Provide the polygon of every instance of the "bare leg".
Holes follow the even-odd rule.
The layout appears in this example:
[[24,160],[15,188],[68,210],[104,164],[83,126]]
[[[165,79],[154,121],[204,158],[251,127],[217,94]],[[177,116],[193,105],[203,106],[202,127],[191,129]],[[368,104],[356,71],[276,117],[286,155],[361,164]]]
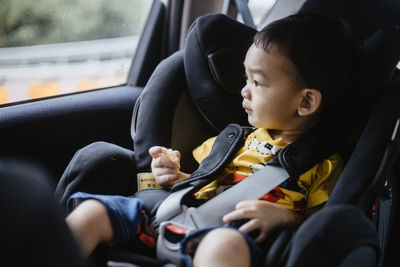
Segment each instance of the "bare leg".
[[114,235],[111,223],[105,207],[102,203],[96,200],[91,199],[83,202],[71,213],[70,213],[66,219],[67,224],[71,230],[74,237],[80,246],[82,252],[85,257],[90,255],[99,243],[111,241],[114,237]]
[[223,228],[219,228],[208,233],[201,242],[198,247],[194,257],[193,263],[195,267],[200,267],[204,266],[209,267],[241,267],[250,266],[251,263],[250,252],[249,248],[245,239],[242,235],[233,229]]

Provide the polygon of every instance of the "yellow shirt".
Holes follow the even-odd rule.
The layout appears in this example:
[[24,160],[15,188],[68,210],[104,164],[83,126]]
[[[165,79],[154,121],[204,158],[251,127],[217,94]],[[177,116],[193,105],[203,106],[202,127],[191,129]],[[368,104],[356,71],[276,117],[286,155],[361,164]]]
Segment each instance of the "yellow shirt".
[[[300,176],[295,185],[291,184],[286,181],[262,197],[261,199],[273,202],[292,210],[301,211],[317,206],[327,201],[338,179],[343,168],[343,162],[339,154],[334,154],[326,159],[322,160],[305,173]],[[280,150],[288,144],[281,138],[274,140],[269,134],[267,130],[259,128],[252,132],[247,138],[243,147],[239,150],[230,164],[225,169],[222,175],[209,184],[205,186],[195,193],[195,197],[199,199],[210,199],[218,194],[266,165],[268,161],[277,155]],[[193,156],[199,163],[208,156],[216,138],[214,137],[209,139],[193,151]]]

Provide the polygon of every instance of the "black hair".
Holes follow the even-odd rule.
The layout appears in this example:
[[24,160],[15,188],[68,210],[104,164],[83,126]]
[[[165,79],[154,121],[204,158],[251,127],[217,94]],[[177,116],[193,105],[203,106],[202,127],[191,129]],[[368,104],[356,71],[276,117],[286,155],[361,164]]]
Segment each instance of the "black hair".
[[317,14],[304,12],[289,16],[271,23],[265,27],[254,36],[254,43],[256,47],[261,48],[267,52],[274,46],[293,63],[297,70],[296,78],[303,86],[316,89],[320,91],[322,95],[322,101],[324,108],[329,108],[339,101],[349,87],[357,69],[359,60],[358,43],[351,38],[349,30],[343,21]]

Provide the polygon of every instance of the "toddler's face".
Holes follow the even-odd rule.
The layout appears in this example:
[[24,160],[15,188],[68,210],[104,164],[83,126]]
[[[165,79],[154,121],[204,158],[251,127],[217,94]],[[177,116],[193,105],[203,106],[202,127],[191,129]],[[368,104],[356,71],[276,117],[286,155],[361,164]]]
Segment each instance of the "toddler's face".
[[249,124],[258,128],[262,128],[274,130],[290,130],[294,121],[298,115],[296,111],[301,100],[300,94],[301,88],[298,82],[296,82],[296,68],[289,59],[285,56],[274,46],[267,52],[253,44],[248,51],[244,63],[246,78],[246,84],[241,93],[243,97],[242,105],[248,115]]

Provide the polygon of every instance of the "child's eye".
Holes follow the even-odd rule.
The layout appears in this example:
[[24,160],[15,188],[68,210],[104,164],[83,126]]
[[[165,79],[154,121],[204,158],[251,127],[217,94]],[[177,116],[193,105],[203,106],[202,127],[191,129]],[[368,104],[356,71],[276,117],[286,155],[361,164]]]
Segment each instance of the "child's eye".
[[261,85],[258,81],[254,80],[253,82],[255,87],[261,86]]

